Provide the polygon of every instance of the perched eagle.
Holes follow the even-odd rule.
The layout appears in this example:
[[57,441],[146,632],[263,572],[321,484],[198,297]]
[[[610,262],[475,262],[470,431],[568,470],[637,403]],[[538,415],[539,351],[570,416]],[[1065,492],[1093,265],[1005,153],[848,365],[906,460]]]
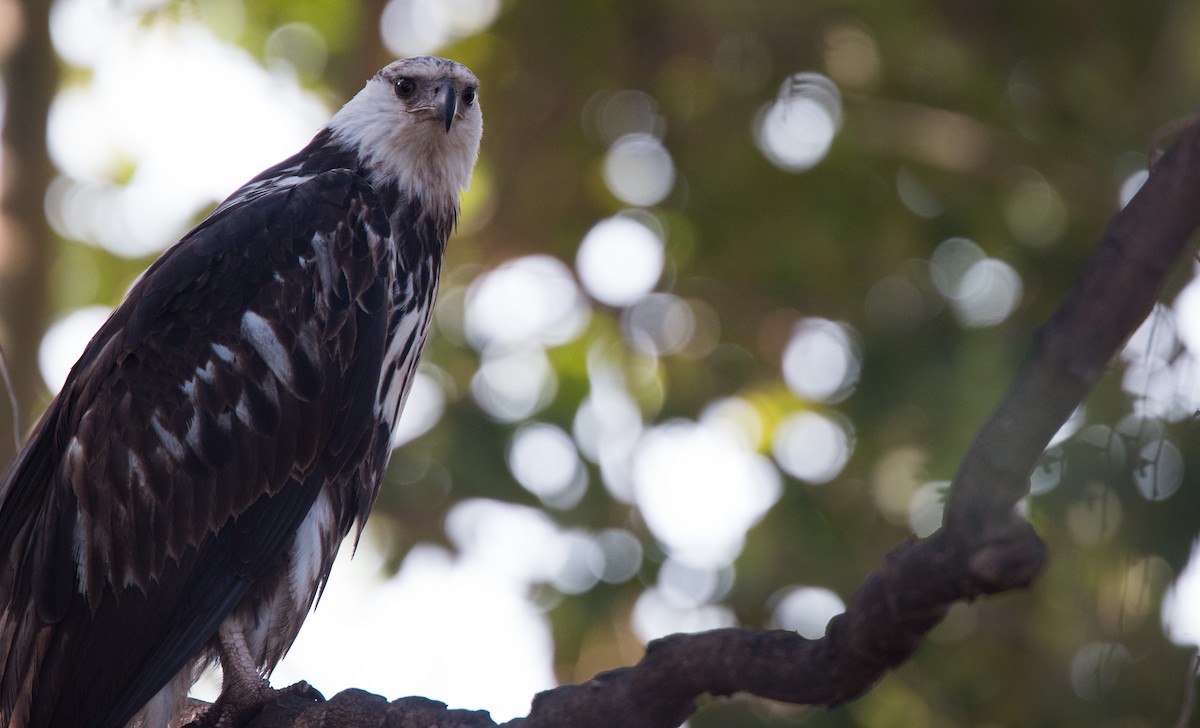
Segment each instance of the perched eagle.
[[389,458],[391,439],[427,333],[446,243],[477,156],[482,128],[477,79],[465,66],[437,57],[398,60],[379,71],[303,150],[246,183],[153,264],[89,344],[0,487],[0,725],[10,728],[156,728],[176,722],[187,690],[202,669],[219,657],[224,677],[221,697],[204,719],[209,726],[235,723],[270,698],[267,676],[289,648],[323,585],[343,537],[369,514]]

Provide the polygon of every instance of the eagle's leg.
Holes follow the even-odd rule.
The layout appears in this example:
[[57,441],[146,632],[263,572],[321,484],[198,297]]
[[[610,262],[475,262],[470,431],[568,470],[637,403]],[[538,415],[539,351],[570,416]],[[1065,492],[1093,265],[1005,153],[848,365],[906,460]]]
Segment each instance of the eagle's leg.
[[223,676],[220,696],[205,713],[198,725],[204,728],[240,728],[255,717],[279,693],[293,693],[312,700],[323,700],[322,696],[304,681],[280,690],[274,690],[259,672],[256,660],[252,657],[243,633],[235,627],[221,625],[218,636],[218,647]]

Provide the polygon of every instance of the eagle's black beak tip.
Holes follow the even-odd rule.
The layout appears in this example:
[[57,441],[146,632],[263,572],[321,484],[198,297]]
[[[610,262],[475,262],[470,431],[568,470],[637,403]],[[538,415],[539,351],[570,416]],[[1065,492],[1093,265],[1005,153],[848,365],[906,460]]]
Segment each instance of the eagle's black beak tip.
[[438,92],[436,102],[436,107],[444,119],[446,132],[449,133],[454,121],[457,108],[457,92],[453,83],[445,83]]

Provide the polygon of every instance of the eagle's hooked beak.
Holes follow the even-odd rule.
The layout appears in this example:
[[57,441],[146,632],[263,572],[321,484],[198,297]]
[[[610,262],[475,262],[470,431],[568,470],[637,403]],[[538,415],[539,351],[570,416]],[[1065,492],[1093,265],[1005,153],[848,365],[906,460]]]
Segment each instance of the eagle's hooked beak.
[[447,134],[450,130],[455,116],[457,104],[457,92],[455,86],[452,82],[446,81],[437,92],[434,103],[434,107],[439,116],[444,119]]

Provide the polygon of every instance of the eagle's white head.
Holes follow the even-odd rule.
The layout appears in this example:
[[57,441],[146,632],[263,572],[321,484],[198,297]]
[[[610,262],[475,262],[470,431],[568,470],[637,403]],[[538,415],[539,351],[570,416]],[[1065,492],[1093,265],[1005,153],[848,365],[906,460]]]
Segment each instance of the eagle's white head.
[[357,150],[374,170],[379,182],[396,182],[403,193],[422,202],[430,212],[453,213],[457,208],[459,191],[467,188],[477,156],[482,133],[482,117],[478,97],[479,81],[464,65],[443,58],[422,56],[398,60],[381,69],[330,121],[329,126],[335,137]]

